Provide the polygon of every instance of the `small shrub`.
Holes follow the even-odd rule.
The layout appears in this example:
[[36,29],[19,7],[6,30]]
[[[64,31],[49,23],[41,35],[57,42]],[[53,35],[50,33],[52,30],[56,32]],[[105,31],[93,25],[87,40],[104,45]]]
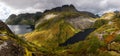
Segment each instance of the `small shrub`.
[[98,28],[107,23],[108,23],[108,21],[103,19],[99,19],[101,20],[98,20],[95,22],[93,27],[96,28]]
[[116,35],[115,41],[120,42],[120,33],[117,37]]

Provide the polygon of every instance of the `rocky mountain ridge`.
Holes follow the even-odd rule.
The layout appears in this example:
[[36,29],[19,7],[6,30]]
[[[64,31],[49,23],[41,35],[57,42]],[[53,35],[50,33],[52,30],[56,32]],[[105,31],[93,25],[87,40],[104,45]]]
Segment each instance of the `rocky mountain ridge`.
[[12,25],[18,25],[16,24],[20,25],[18,24],[22,25],[26,24],[24,25],[35,25],[38,20],[41,20],[39,19],[44,17],[44,15],[45,15],[54,13],[52,14],[58,14],[64,12],[62,13],[67,15],[67,12],[74,12],[74,13],[70,13],[74,15],[76,13],[79,13],[79,15],[87,17],[93,17],[93,18],[97,17],[97,16],[90,12],[84,11],[79,11],[72,5],[64,5],[61,7],[57,7],[49,10],[45,10],[42,14],[42,12],[31,13],[27,13],[15,15],[15,14],[10,15],[6,21],[7,24]]

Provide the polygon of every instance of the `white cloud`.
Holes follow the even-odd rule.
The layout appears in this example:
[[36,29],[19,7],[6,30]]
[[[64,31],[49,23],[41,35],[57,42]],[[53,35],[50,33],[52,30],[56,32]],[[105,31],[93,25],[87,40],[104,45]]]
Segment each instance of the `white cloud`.
[[4,20],[3,21],[10,15],[10,8],[5,5],[6,4],[0,3],[0,20]]
[[102,0],[100,3],[100,7],[103,8],[107,7],[107,2],[110,0]]
[[3,2],[12,7],[16,9],[25,9],[25,10],[29,8],[32,8],[33,10],[37,10],[36,9],[40,11],[44,11],[46,9],[50,9],[54,7],[61,6],[65,4],[74,4],[75,6],[75,8],[76,6],[78,10],[84,10],[93,12],[97,13],[104,10],[112,8],[118,8],[120,5],[120,1],[118,0],[0,0]]
[[[71,4],[75,5],[76,8],[81,11],[81,10],[84,11],[89,11],[95,13],[102,13],[108,10],[114,10],[112,9],[117,10],[119,10],[120,9],[119,5],[120,7],[120,1],[118,0],[0,0],[0,10],[1,8],[0,13],[2,10],[2,14],[1,12],[0,15],[3,15],[7,12],[8,14],[8,15],[13,13],[16,14],[30,12],[30,13],[38,11],[43,11],[47,9],[50,9],[55,7],[64,5],[65,4]],[[3,18],[8,17],[6,16],[2,16],[4,17],[0,17],[0,19]],[[5,10],[2,8],[6,8],[9,12],[8,12]]]

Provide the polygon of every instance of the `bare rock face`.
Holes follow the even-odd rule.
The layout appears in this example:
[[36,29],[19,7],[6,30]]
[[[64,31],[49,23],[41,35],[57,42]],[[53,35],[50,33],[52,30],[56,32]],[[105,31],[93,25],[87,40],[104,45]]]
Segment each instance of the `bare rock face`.
[[9,40],[7,41],[2,41],[4,42],[0,44],[0,56],[24,56],[24,50],[21,46],[16,43],[13,42],[15,41]]
[[84,17],[80,16],[82,17],[71,18],[66,20],[68,22],[73,25],[76,29],[82,29],[80,30],[85,29],[87,29],[91,27],[92,25],[93,27],[94,22],[95,21],[93,21],[89,18],[88,17]]
[[8,34],[12,35],[13,33],[11,31],[4,22],[0,21],[0,56],[24,56],[24,52],[25,54],[24,49],[21,45],[20,46],[17,42],[17,40],[9,36],[8,35]]

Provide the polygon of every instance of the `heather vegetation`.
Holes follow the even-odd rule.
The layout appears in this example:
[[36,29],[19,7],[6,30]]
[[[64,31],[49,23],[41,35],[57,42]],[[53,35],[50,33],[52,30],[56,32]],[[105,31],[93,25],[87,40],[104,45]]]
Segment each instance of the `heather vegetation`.
[[108,20],[103,19],[100,19],[96,20],[93,26],[93,27],[98,28],[108,23]]
[[[97,16],[89,12],[81,11],[77,11],[73,5],[66,5],[64,6],[55,8],[50,10],[45,10],[47,11],[43,12],[41,16],[36,16],[37,18],[35,21],[34,26],[35,24],[35,28],[32,32],[21,35],[23,36],[17,35],[16,35],[10,31],[10,29],[2,22],[0,22],[0,26],[2,26],[2,28],[0,28],[0,47],[3,45],[6,45],[3,47],[10,47],[10,48],[6,50],[9,50],[9,52],[4,52],[7,53],[9,54],[3,54],[5,56],[27,56],[120,56],[120,18],[119,13],[111,12],[112,13],[107,13],[98,18],[97,17]],[[20,18],[25,19],[21,21],[23,25],[24,24],[32,25],[34,23],[29,21],[31,21],[31,19],[27,19],[30,17],[28,16],[21,17],[13,15],[9,17],[7,21],[10,22],[9,19],[11,17]],[[0,53],[1,55],[3,52],[0,48]],[[7,49],[3,48],[1,49],[5,50]],[[20,23],[19,21],[18,24]],[[15,23],[10,23],[13,24]],[[4,44],[7,43],[9,44]],[[4,26],[4,30],[3,28]]]

